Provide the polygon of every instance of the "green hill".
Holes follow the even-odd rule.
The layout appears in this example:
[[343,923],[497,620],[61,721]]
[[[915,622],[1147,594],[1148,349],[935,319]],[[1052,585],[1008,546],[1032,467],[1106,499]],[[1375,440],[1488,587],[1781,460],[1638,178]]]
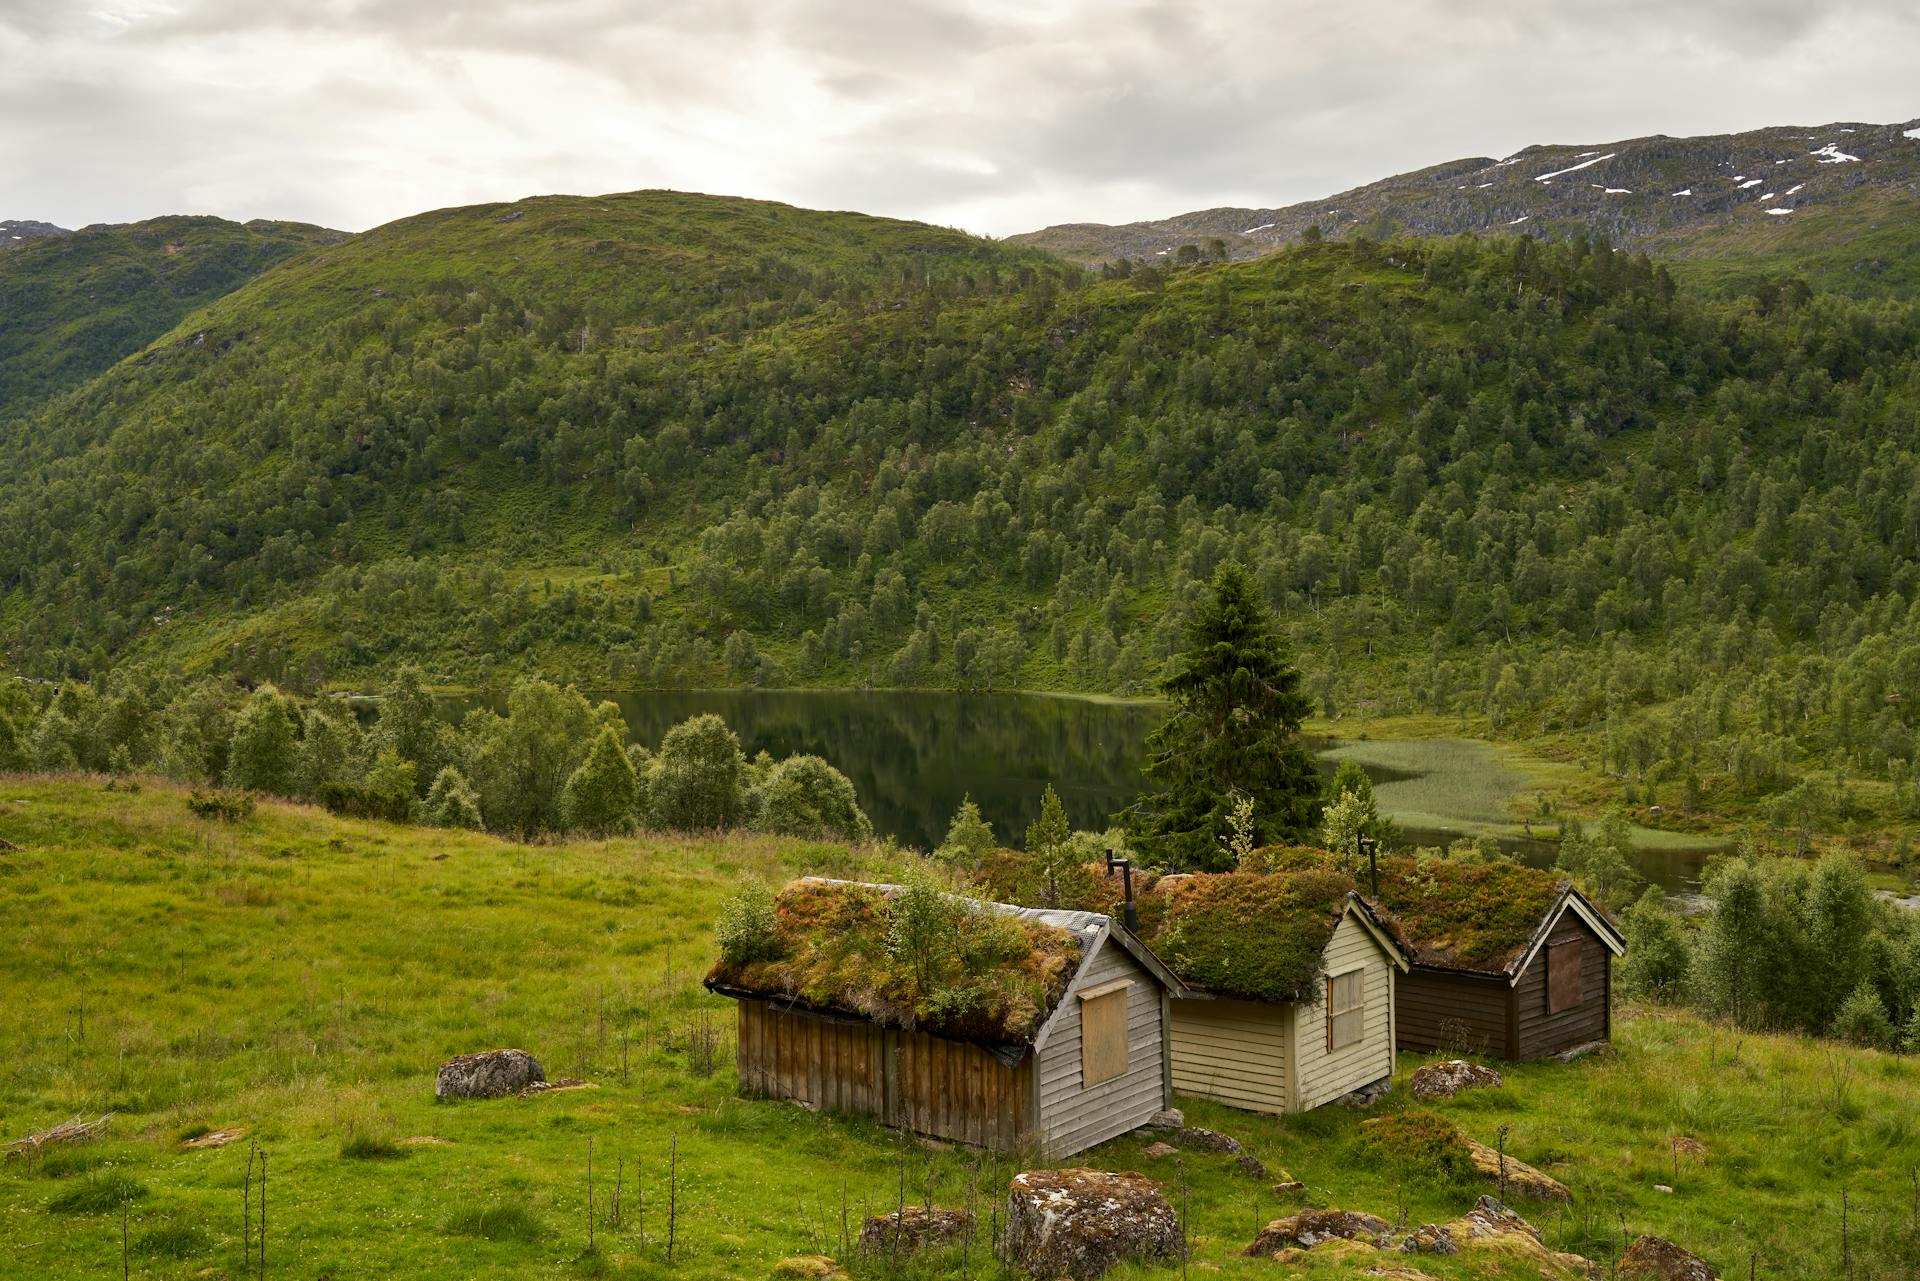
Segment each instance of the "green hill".
[[[23,918],[0,936],[0,1048],[10,1069],[0,1093],[0,1142],[113,1112],[102,1140],[0,1164],[0,1278],[101,1277],[123,1269],[151,1279],[249,1275],[257,1261],[263,1192],[254,1147],[265,1153],[268,1274],[302,1278],[769,1277],[782,1257],[828,1253],[865,1278],[995,1275],[987,1247],[1018,1158],[902,1141],[871,1121],[738,1096],[731,1004],[702,990],[722,906],[744,879],[897,875],[899,852],[762,838],[644,838],[528,847],[477,834],[352,821],[273,802],[236,825],[197,820],[171,785],[103,792],[96,780],[0,778],[0,884]],[[1607,1270],[1629,1237],[1656,1232],[1700,1253],[1723,1275],[1805,1280],[1836,1275],[1844,1194],[1854,1277],[1902,1278],[1916,1255],[1910,1176],[1920,1152],[1911,1118],[1913,1058],[1788,1036],[1727,1030],[1675,1009],[1621,1007],[1613,1028],[1618,1053],[1565,1063],[1500,1064],[1506,1084],[1424,1106],[1409,1100],[1406,1077],[1422,1060],[1402,1055],[1394,1091],[1372,1112],[1333,1107],[1275,1118],[1181,1098],[1189,1122],[1232,1135],[1269,1168],[1265,1178],[1190,1144],[1177,1160],[1147,1151],[1166,1131],[1131,1133],[1075,1159],[1099,1169],[1145,1171],[1186,1217],[1196,1275],[1365,1279],[1402,1260],[1437,1280],[1588,1275],[1559,1261],[1466,1240],[1455,1257],[1322,1249],[1286,1268],[1242,1254],[1265,1222],[1309,1205],[1366,1211],[1408,1228],[1458,1217],[1493,1187],[1444,1142],[1448,1123],[1565,1183],[1569,1204],[1511,1199],[1555,1251],[1574,1251]],[[495,1046],[517,1046],[587,1088],[487,1101],[436,1103],[433,1070],[448,1057]],[[904,1264],[849,1249],[866,1215],[891,1212],[902,1200],[978,1209],[982,1241]],[[1383,1144],[1362,1123],[1383,1114],[1426,1143]],[[1181,1267],[1128,1267],[1115,1277],[1173,1279]],[[1285,1178],[1305,1181],[1305,1199],[1268,1190]],[[187,1147],[237,1129],[237,1143]]]
[[[1088,273],[1034,250],[916,224],[704,196],[648,192],[437,211],[304,254],[196,312],[137,356],[27,416],[0,444],[0,643],[20,673],[94,676],[115,665],[315,687],[364,683],[411,657],[445,684],[497,684],[530,669],[604,686],[867,683],[1139,691],[1179,641],[1182,613],[1224,556],[1243,560],[1290,624],[1322,714],[1419,712],[1471,718],[1497,733],[1574,731],[1644,798],[1694,804],[1790,791],[1803,766],[1882,780],[1859,819],[1914,809],[1920,578],[1920,305],[1846,300],[1788,282],[1726,297],[1605,245],[1514,238],[1323,243],[1243,262]],[[1856,803],[1843,794],[1800,797],[1845,818]]]
[[296,223],[254,221],[243,225],[217,218],[179,216],[67,232],[43,223],[0,223],[0,241],[8,251],[0,255],[0,423],[37,402],[74,387],[166,332],[193,310],[237,288],[272,265],[306,248],[338,242],[343,234]]

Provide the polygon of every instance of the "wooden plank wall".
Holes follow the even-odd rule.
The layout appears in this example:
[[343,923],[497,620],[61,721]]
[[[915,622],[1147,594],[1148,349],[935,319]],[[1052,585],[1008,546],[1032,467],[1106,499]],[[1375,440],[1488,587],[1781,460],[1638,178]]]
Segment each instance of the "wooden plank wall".
[[[1066,1157],[1141,1126],[1169,1102],[1163,1070],[1163,1007],[1160,984],[1119,945],[1107,942],[1060,1005],[1038,1058],[1040,1132],[1049,1157]],[[1127,999],[1128,1067],[1121,1075],[1087,1088],[1083,1086],[1078,992],[1124,978],[1132,980]]]
[[1031,1105],[1032,1055],[1011,1069],[978,1047],[917,1033],[901,1033],[869,1024],[831,1021],[777,1008],[766,1001],[739,1000],[739,1088],[747,1095],[800,1101],[829,1111],[874,1116],[889,1124],[936,1137],[1000,1149],[1012,1148],[1026,1132]]
[[1290,1095],[1283,1006],[1266,1003],[1222,999],[1214,1000],[1175,1000],[1172,1004],[1173,1088],[1180,1093],[1211,1099],[1256,1112],[1276,1114],[1288,1111]]
[[[1508,1037],[1507,1019],[1508,983],[1502,978],[1483,978],[1416,967],[1410,973],[1400,976],[1396,985],[1396,1003],[1398,1048],[1411,1051],[1457,1050],[1473,1054],[1515,1057]],[[1466,1044],[1460,1044],[1464,1027]]]
[[1296,1003],[1291,1061],[1294,1066],[1294,1106],[1303,1112],[1391,1074],[1394,1064],[1393,1000],[1396,972],[1377,940],[1350,915],[1336,929],[1326,948],[1326,973],[1339,974],[1358,964],[1363,965],[1365,1010],[1361,1040],[1334,1052],[1327,1051],[1325,992],[1324,981],[1314,1001]]
[[[1611,954],[1589,926],[1570,910],[1562,915],[1549,937],[1547,947],[1541,948],[1515,986],[1519,1040],[1517,1058],[1539,1058],[1580,1044],[1606,1038],[1609,1030],[1610,972]],[[1583,968],[1583,1004],[1554,1014],[1548,1014],[1547,983],[1547,948],[1567,941],[1580,943]]]

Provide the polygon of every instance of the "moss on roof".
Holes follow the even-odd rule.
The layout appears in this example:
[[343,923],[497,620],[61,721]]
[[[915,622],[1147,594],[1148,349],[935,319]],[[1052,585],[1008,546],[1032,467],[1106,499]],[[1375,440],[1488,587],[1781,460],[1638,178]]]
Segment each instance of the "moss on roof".
[[1323,971],[1325,949],[1344,913],[1352,882],[1329,868],[1287,872],[1195,874],[1159,878],[1144,896],[1136,892],[1142,937],[1167,966],[1186,983],[1219,995],[1278,1002],[1300,999],[1315,989]]
[[882,1025],[991,1045],[1030,1043],[1065,992],[1081,957],[1081,941],[1068,929],[1027,919],[985,903],[955,895],[938,895],[936,945],[916,952],[896,938],[895,910],[908,890],[807,878],[792,882],[775,897],[771,955],[736,965],[718,961],[705,980],[710,988],[784,1000],[810,1010],[865,1018]]
[[[1502,974],[1519,961],[1538,930],[1569,884],[1555,873],[1513,862],[1471,862],[1429,857],[1392,856],[1379,859],[1378,910],[1416,963],[1426,966]],[[1328,867],[1345,864],[1333,854],[1305,847],[1273,847],[1255,852],[1260,865],[1277,868]]]

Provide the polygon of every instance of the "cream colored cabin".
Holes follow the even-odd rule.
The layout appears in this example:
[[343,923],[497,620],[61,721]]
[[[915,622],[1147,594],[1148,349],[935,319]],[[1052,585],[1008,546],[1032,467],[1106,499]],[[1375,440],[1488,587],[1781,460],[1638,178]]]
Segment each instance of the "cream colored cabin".
[[1389,935],[1359,899],[1351,895],[1325,947],[1323,973],[1312,1000],[1277,1003],[1213,997],[1188,987],[1171,1002],[1171,1070],[1173,1091],[1267,1114],[1306,1111],[1391,1075],[1396,1064],[1395,983],[1409,965]]

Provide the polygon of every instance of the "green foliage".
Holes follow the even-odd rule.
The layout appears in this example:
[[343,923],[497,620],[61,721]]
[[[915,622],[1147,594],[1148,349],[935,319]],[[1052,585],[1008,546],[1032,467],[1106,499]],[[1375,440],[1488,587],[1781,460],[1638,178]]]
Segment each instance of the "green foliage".
[[1679,919],[1665,907],[1660,891],[1650,888],[1623,913],[1620,921],[1627,951],[1616,965],[1618,988],[1624,995],[1663,1001],[1679,1000],[1692,962],[1688,942]]
[[945,838],[934,852],[942,860],[955,867],[971,870],[979,867],[995,847],[995,837],[990,823],[986,821],[970,795],[966,795],[954,815]]
[[189,795],[186,808],[199,818],[228,822],[239,822],[252,816],[257,805],[252,794],[242,790],[222,788],[194,788]]
[[1025,836],[1025,848],[1043,894],[1038,898],[1017,900],[1028,905],[1053,907],[1066,905],[1060,894],[1063,880],[1078,863],[1070,844],[1071,831],[1061,800],[1050,782],[1044,789],[1040,816],[1028,826]]
[[1560,881],[1552,874],[1509,861],[1467,863],[1445,859],[1396,856],[1379,859],[1380,905],[1421,962],[1489,972],[1502,972],[1519,957],[1560,895]]
[[1210,597],[1197,609],[1186,629],[1186,647],[1158,688],[1172,705],[1168,719],[1149,737],[1145,776],[1160,789],[1143,795],[1124,815],[1132,839],[1144,852],[1178,869],[1230,867],[1224,848],[1234,798],[1242,794],[1254,801],[1257,844],[1294,839],[1313,831],[1320,810],[1318,775],[1299,737],[1299,726],[1310,710],[1287,647],[1246,571],[1228,560],[1215,571]]
[[225,780],[229,786],[282,795],[293,793],[297,767],[297,709],[271,684],[261,686],[245,701],[235,719],[228,753]]
[[302,732],[295,754],[293,792],[302,797],[317,798],[327,786],[345,782],[355,773],[360,744],[360,734],[357,724],[349,718],[331,715],[317,708],[308,708],[301,720]]
[[535,677],[516,682],[510,693],[505,717],[481,710],[470,714],[462,732],[468,740],[468,775],[480,795],[482,809],[491,824],[501,829],[531,834],[562,829],[561,795],[595,726],[591,707],[575,689],[561,687]]
[[131,1252],[143,1258],[183,1260],[203,1255],[212,1249],[212,1241],[208,1233],[193,1224],[174,1221],[164,1223],[141,1232],[131,1243]]
[[718,716],[700,715],[673,727],[664,736],[648,780],[647,793],[652,822],[668,830],[710,830],[738,825],[745,812],[745,764],[737,737]]
[[1427,1177],[1463,1183],[1477,1178],[1471,1150],[1455,1123],[1431,1110],[1411,1109],[1362,1122],[1361,1147],[1373,1159]]
[[634,767],[625,750],[624,735],[611,727],[601,730],[580,766],[568,777],[561,799],[561,818],[565,829],[603,835],[633,830],[640,796]]
[[504,1201],[483,1206],[470,1206],[454,1211],[442,1223],[441,1230],[449,1235],[473,1237],[495,1242],[513,1242],[530,1243],[542,1240],[549,1235],[549,1230],[537,1214],[521,1201]]
[[889,902],[890,914],[885,944],[888,955],[912,975],[914,997],[924,1000],[933,989],[934,977],[955,947],[966,906],[962,900],[946,892],[924,867],[914,867]]
[[1591,899],[1609,908],[1618,908],[1633,900],[1645,883],[1634,866],[1632,840],[1628,821],[1616,811],[1605,818],[1594,835],[1589,836],[1581,825],[1571,822],[1564,825],[1555,866],[1582,888]]
[[1870,980],[1863,980],[1840,1005],[1833,1019],[1831,1035],[1864,1047],[1880,1049],[1894,1049],[1896,1042],[1895,1031],[1881,996]]
[[334,782],[325,784],[319,789],[319,799],[332,813],[397,822],[413,821],[418,807],[415,791],[415,771],[413,762],[401,759],[389,748],[382,748],[359,783]]
[[459,770],[450,765],[442,768],[434,780],[424,804],[422,815],[424,821],[434,826],[458,828],[479,829],[484,825],[478,797]]
[[846,776],[818,756],[797,755],[774,764],[752,790],[748,803],[754,815],[750,826],[761,831],[790,836],[802,836],[857,843],[873,838],[873,825],[859,805],[853,785]]
[[340,1155],[343,1160],[397,1160],[408,1156],[407,1149],[385,1137],[363,1132],[352,1134],[341,1146]]
[[782,952],[772,890],[760,882],[750,880],[723,907],[714,933],[722,964],[729,967],[742,967],[756,962],[777,960]]
[[1338,858],[1345,857],[1350,860],[1357,860],[1357,839],[1366,827],[1367,819],[1366,804],[1358,793],[1347,791],[1337,795],[1324,809],[1319,836],[1322,844]]
[[0,771],[12,771],[26,769],[31,763],[29,748],[13,719],[0,710]]

